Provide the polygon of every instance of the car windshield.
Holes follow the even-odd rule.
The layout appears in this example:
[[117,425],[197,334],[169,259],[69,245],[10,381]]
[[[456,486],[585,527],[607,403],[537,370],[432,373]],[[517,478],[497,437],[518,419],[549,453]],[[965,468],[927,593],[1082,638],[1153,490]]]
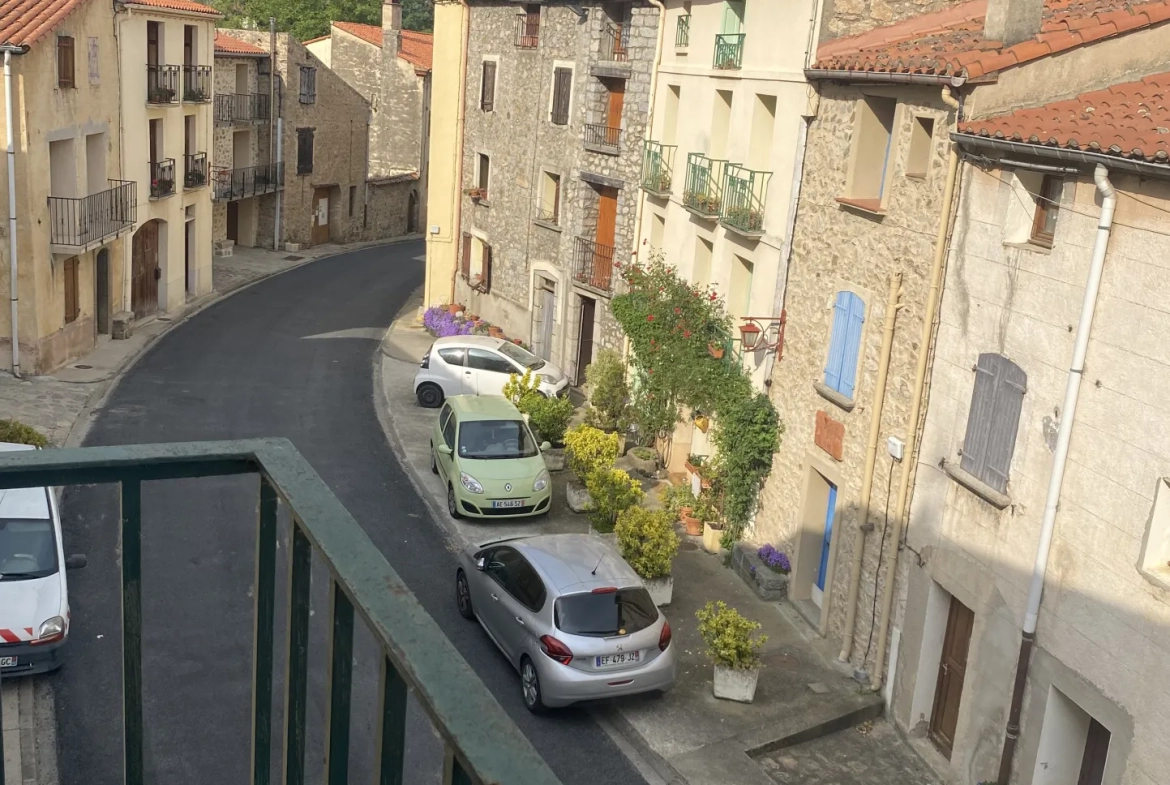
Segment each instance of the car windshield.
[[476,459],[511,459],[535,457],[540,453],[537,444],[523,420],[474,420],[461,423],[459,431],[458,453],[461,458]]
[[40,578],[56,573],[58,569],[54,533],[52,523],[49,519],[0,519],[0,581]]
[[541,368],[546,364],[544,360],[513,343],[508,342],[504,342],[497,348],[501,353],[523,366],[532,370],[537,370]]
[[648,592],[642,586],[601,593],[582,593],[563,596],[556,601],[554,610],[556,627],[566,633],[574,635],[604,637],[636,633],[654,624],[658,618],[658,611]]

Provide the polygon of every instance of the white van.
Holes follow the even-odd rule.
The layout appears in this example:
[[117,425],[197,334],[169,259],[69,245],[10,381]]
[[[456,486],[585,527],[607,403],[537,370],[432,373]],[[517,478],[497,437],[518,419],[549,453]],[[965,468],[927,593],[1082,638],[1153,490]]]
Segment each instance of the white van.
[[[5,677],[53,671],[62,664],[62,648],[68,636],[70,617],[67,589],[66,568],[85,566],[85,557],[73,556],[67,562],[63,554],[61,521],[55,493],[49,487],[0,490],[0,669]],[[36,449],[27,445],[0,442],[0,453]]]

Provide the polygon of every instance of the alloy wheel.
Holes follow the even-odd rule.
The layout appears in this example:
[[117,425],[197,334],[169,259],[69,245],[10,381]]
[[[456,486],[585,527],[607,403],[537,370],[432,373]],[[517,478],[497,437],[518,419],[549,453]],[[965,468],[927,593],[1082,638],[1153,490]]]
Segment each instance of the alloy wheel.
[[540,690],[538,674],[533,663],[529,660],[525,659],[522,665],[521,672],[523,695],[526,707],[530,710],[535,711],[541,708],[540,699]]
[[456,590],[457,606],[460,613],[464,618],[470,619],[474,618],[474,613],[470,596],[469,588],[466,577],[461,570],[457,575],[456,584]]

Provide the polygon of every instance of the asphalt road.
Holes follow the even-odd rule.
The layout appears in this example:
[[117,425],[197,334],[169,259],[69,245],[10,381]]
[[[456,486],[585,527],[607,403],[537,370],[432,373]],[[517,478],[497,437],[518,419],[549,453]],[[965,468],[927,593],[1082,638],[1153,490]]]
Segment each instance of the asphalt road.
[[[289,437],[340,498],[565,784],[640,783],[644,780],[584,710],[571,709],[543,718],[529,716],[521,702],[517,677],[478,627],[459,618],[453,602],[453,554],[388,447],[374,411],[372,361],[382,332],[423,277],[420,242],[359,251],[310,264],[257,285],[211,307],[168,334],[125,376],[86,437],[88,445],[280,436]],[[251,697],[252,590],[257,484],[255,477],[151,483],[144,490],[143,591],[147,781],[177,785],[248,781]],[[119,556],[115,488],[95,485],[65,491],[65,551],[86,553],[90,566],[70,575],[72,630],[67,665],[53,677],[62,783],[66,785],[113,785],[122,781]],[[328,583],[321,565],[315,562],[310,650],[308,781],[321,781]],[[375,733],[376,649],[362,629],[357,639],[350,782],[369,782]],[[427,718],[413,705],[408,734],[408,782],[437,783],[441,748]],[[281,747],[285,577],[278,574],[277,651],[274,752]],[[282,541],[277,560],[282,566],[288,550]]]

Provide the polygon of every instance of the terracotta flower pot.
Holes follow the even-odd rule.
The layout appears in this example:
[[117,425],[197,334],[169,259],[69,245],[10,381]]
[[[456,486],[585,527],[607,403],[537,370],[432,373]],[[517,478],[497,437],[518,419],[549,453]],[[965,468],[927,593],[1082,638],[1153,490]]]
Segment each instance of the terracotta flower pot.
[[698,518],[694,517],[689,510],[682,513],[681,518],[686,530],[686,533],[691,536],[701,536],[703,533],[703,522]]
[[504,333],[502,329],[496,326],[491,326],[489,329],[489,335],[494,338],[504,338]]
[[451,315],[454,315],[462,311],[465,311],[465,306],[459,304],[453,303],[448,305],[448,310]]
[[708,348],[709,354],[716,359],[722,359],[724,355],[725,350],[723,346],[713,343],[709,343]]

